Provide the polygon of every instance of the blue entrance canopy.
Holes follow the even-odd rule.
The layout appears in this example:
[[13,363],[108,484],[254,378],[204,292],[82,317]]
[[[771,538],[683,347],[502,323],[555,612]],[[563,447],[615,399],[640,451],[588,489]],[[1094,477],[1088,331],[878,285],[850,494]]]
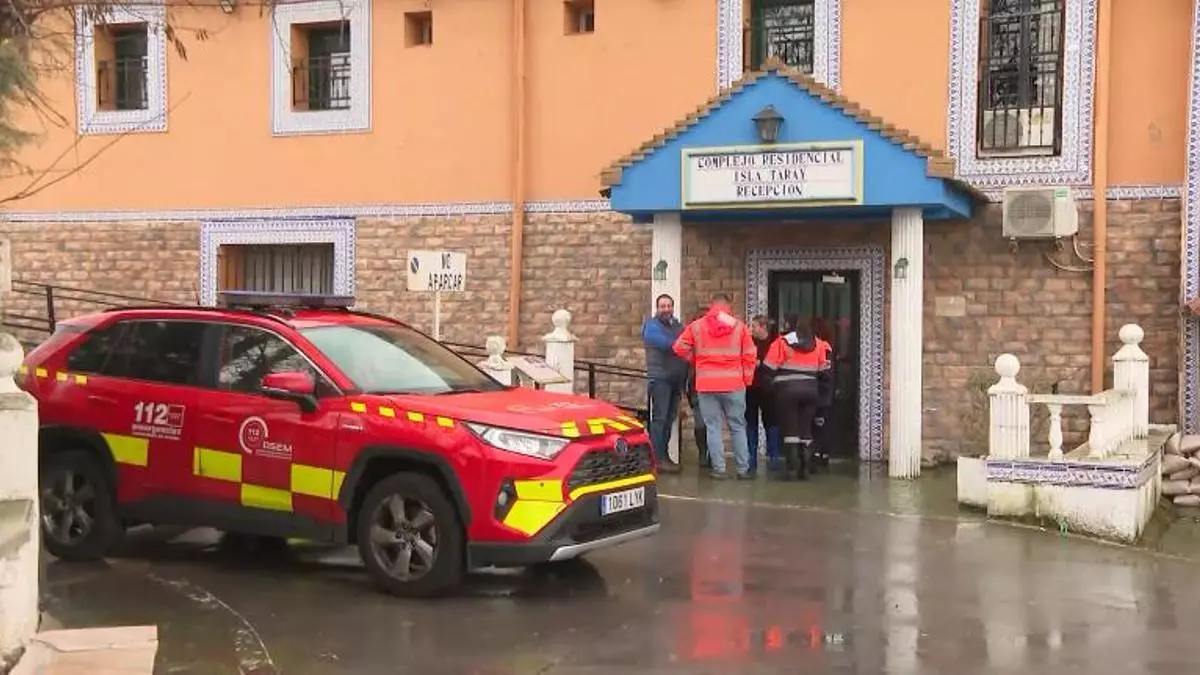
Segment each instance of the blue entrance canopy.
[[905,131],[887,123],[813,79],[775,61],[763,71],[747,75],[694,112],[603,171],[601,178],[613,210],[631,215],[638,222],[649,222],[657,212],[680,212],[683,220],[736,220],[883,219],[896,207],[920,207],[926,220],[968,219],[984,195],[955,178],[954,161]]

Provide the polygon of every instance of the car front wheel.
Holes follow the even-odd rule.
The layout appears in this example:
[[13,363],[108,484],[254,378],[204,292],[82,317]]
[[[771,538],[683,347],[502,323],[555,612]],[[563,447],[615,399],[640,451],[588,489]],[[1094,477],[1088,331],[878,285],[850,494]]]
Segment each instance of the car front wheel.
[[124,529],[116,515],[115,495],[113,487],[93,455],[85,451],[72,450],[54,454],[47,460],[40,473],[40,503],[43,540],[46,549],[57,558],[72,561],[92,561],[102,559],[117,543]]
[[371,489],[363,503],[357,519],[357,540],[360,554],[368,571],[376,585],[392,594],[410,597],[426,597],[440,594],[458,585],[464,570],[464,535],[454,508],[437,483],[430,477],[417,473],[400,473],[382,480]]

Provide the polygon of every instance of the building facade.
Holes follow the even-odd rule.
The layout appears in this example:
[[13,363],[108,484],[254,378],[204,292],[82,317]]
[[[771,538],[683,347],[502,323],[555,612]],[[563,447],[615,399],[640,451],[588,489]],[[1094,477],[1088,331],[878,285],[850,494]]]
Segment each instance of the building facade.
[[[354,293],[363,307],[429,327],[433,300],[405,289],[406,252],[417,248],[468,252],[468,289],[443,299],[443,337],[480,345],[489,334],[509,335],[512,347],[535,348],[554,308],[572,310],[579,356],[636,366],[642,359],[639,329],[655,294],[669,290],[688,314],[714,291],[727,291],[748,314],[814,314],[834,325],[843,360],[839,425],[849,455],[880,460],[901,443],[909,469],[970,450],[984,419],[979,393],[999,352],[1017,353],[1032,382],[1064,392],[1091,390],[1104,377],[1120,324],[1140,323],[1152,361],[1152,421],[1197,426],[1200,325],[1180,308],[1200,293],[1200,204],[1183,187],[1200,176],[1200,105],[1195,94],[1197,13],[1192,0],[1159,0],[1151,10],[1116,0],[698,0],[683,3],[634,0],[326,0],[283,2],[264,12],[236,2],[201,9],[167,0],[165,7],[136,3],[97,21],[78,15],[72,72],[43,80],[43,90],[68,123],[46,126],[21,158],[34,173],[4,180],[0,231],[12,241],[15,278],[166,299],[214,303],[220,288]],[[1022,185],[1069,189],[1080,217],[1077,236],[1013,246],[1003,234],[1003,192]],[[757,190],[712,201],[739,180],[728,164],[705,181],[686,163],[720,147],[740,158],[840,156],[821,182],[780,174],[786,200]],[[751,118],[771,106],[782,119],[777,138],[766,142]],[[611,383],[601,392],[620,399],[637,398],[636,386]],[[28,298],[11,296],[5,308],[17,312]],[[185,59],[163,28],[186,46]],[[820,183],[827,199],[806,195]],[[1093,220],[1104,224],[1097,248]]]

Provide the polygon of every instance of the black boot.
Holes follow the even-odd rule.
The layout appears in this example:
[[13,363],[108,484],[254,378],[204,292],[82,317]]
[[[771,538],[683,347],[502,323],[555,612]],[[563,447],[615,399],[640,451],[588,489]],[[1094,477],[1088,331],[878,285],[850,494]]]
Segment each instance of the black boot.
[[791,480],[796,473],[800,465],[800,444],[785,442],[782,448],[782,452],[785,464],[782,474],[782,480]]
[[812,474],[813,460],[812,440],[803,440],[800,449],[797,476],[797,480],[807,480],[808,476]]
[[707,433],[704,427],[694,428],[694,439],[698,448],[698,452],[699,466],[704,469],[711,468],[711,460],[709,456],[707,440]]

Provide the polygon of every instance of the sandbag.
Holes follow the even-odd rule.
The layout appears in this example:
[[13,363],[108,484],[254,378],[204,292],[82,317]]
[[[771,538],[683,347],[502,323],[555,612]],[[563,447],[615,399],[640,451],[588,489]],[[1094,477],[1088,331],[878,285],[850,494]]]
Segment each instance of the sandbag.
[[1189,457],[1187,461],[1188,461],[1190,465],[1200,470],[1200,455]]
[[1175,496],[1172,503],[1177,506],[1181,506],[1200,507],[1200,495],[1186,495],[1182,496]]
[[1184,470],[1170,474],[1166,479],[1173,481],[1186,481],[1198,476],[1200,476],[1200,470],[1194,467],[1190,467]]
[[1188,455],[1193,454],[1200,450],[1200,435],[1190,434],[1182,436],[1179,445],[1181,454]]
[[1189,481],[1169,481],[1162,482],[1162,494],[1165,496],[1176,496],[1187,495],[1191,493]]
[[1164,455],[1162,458],[1162,474],[1169,475],[1186,469],[1191,466],[1189,459],[1178,455]]
[[1169,437],[1164,447],[1164,453],[1171,455],[1180,455],[1183,453],[1180,449],[1180,442],[1182,435],[1179,431]]

